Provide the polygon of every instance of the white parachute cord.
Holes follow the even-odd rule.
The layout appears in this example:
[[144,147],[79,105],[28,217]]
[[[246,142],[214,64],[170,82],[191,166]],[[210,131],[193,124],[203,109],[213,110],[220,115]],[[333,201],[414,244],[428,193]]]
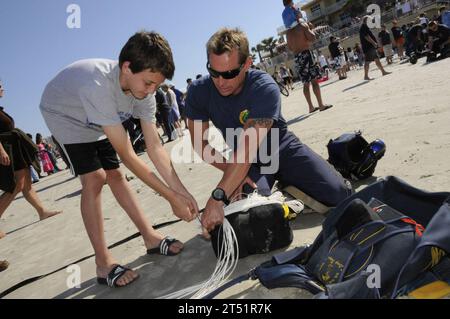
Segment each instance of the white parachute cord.
[[[222,239],[222,245],[219,250],[218,260],[214,271],[210,278],[202,283],[157,298],[160,299],[178,299],[185,298],[200,299],[218,288],[227,281],[236,268],[239,259],[238,252],[239,249],[236,235],[233,228],[225,217],[221,230],[223,234]],[[236,247],[236,253],[235,250],[235,245]]]
[[[231,275],[234,271],[237,265],[239,256],[238,255],[238,247],[237,238],[233,228],[226,218],[222,226],[223,240],[215,270],[209,280],[204,283],[202,288],[190,298],[198,299],[203,297],[220,287]],[[234,250],[236,245],[236,251]]]

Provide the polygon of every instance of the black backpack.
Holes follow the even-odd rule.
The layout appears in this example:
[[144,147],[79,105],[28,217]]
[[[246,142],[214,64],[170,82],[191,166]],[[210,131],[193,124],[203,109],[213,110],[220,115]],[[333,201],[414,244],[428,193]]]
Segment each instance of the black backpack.
[[[380,159],[385,155],[385,144],[380,140],[376,140],[369,144],[362,136],[361,132],[357,132],[344,134],[335,139],[330,140],[327,146],[329,155],[328,162],[335,167],[335,168],[343,177],[358,180],[365,179],[373,175],[378,161]],[[374,150],[374,146],[377,146],[376,151]]]

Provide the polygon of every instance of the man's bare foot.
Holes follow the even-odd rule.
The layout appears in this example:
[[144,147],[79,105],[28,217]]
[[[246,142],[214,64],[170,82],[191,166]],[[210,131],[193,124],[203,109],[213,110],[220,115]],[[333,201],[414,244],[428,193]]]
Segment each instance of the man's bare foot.
[[[128,270],[116,281],[116,285],[120,287],[126,286],[136,280],[139,276],[139,275],[136,271],[132,270]],[[112,263],[111,265],[107,266],[98,266],[97,264],[97,277],[100,278],[106,279],[114,267],[118,265],[117,263]]]
[[0,231],[0,239],[4,238],[6,235],[4,232]]
[[367,77],[365,77],[364,80],[369,81],[373,80],[373,78]]
[[41,216],[40,214],[40,219],[41,221],[45,219],[49,218],[62,213],[62,211],[53,211],[47,212],[48,211],[44,212]]
[[385,71],[385,72],[381,74],[384,76],[391,74],[393,72],[389,72]]

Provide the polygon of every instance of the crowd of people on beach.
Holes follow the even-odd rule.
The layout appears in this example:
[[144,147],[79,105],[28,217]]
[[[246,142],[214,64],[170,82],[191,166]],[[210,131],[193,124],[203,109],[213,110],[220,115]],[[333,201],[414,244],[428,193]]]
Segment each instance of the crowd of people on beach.
[[[117,61],[102,59],[90,59],[77,61],[62,70],[48,83],[42,95],[39,109],[52,135],[51,142],[38,134],[34,141],[14,125],[14,119],[0,107],[0,171],[1,175],[0,218],[20,191],[37,212],[41,220],[61,213],[44,207],[33,187],[33,182],[42,177],[41,172],[51,175],[61,170],[57,158],[61,156],[74,175],[78,176],[81,184],[80,210],[90,242],[95,252],[97,283],[115,287],[127,286],[138,278],[138,272],[120,264],[112,255],[106,244],[103,222],[101,191],[105,185],[110,187],[115,198],[136,226],[141,234],[148,254],[177,255],[185,248],[182,242],[153,228],[120,168],[120,162],[149,187],[153,189],[169,203],[175,216],[187,222],[200,218],[205,237],[224,221],[224,204],[239,193],[251,194],[256,188],[261,195],[269,196],[276,180],[285,185],[292,185],[328,207],[334,207],[353,192],[350,184],[330,165],[290,131],[281,111],[280,89],[270,74],[254,68],[249,48],[249,42],[244,32],[236,28],[221,28],[213,33],[207,43],[207,76],[197,75],[196,80],[187,79],[185,93],[165,81],[173,78],[175,67],[171,48],[167,40],[159,33],[142,31],[132,35],[122,49]],[[370,62],[375,62],[383,75],[389,74],[380,63],[378,49],[382,48],[388,64],[393,63],[394,51],[402,60],[405,34],[395,22],[391,30],[394,41],[385,27],[376,38],[367,25],[368,16],[363,18],[360,34],[360,44],[344,49],[338,38],[330,37],[329,57],[320,52],[315,55],[311,49],[315,39],[314,28],[293,5],[293,0],[284,0],[283,20],[288,29],[286,36],[288,48],[295,56],[295,70],[303,86],[303,91],[310,113],[326,111],[334,106],[322,100],[320,78],[336,70],[340,80],[346,80],[348,71],[364,67],[364,80],[372,80],[368,75]],[[175,171],[171,158],[163,145],[185,135],[185,130],[189,130],[192,146],[205,162],[224,173],[201,214],[196,200]],[[204,137],[211,123],[217,127],[227,142],[226,129],[255,130],[258,143],[263,143],[273,130],[278,130],[278,149],[280,165],[274,173],[262,173],[260,159],[252,163],[260,144],[250,148],[245,136],[233,145],[232,161],[227,161]],[[438,22],[419,20],[422,32],[426,29],[429,37],[438,36],[440,49],[447,44],[440,35],[447,32]],[[294,72],[282,64],[273,76],[292,90]],[[158,171],[158,175],[136,155],[140,152],[146,152]],[[1,261],[0,272],[8,267],[7,261]],[[242,152],[247,160],[243,163],[237,161]],[[434,41],[430,49],[438,50]],[[0,98],[4,95],[0,83]],[[317,103],[313,102],[311,87]],[[0,238],[6,235],[0,232]]]
[[[321,77],[319,81],[327,81],[334,72],[340,80],[347,79],[347,72],[364,68],[364,80],[372,80],[368,75],[369,63],[374,61],[384,76],[388,74],[378,60],[385,57],[387,65],[394,63],[394,56],[400,61],[408,59],[416,53],[428,52],[428,61],[449,56],[449,40],[450,10],[443,4],[433,17],[429,19],[423,11],[413,18],[412,12],[419,12],[420,5],[415,2],[414,9],[396,13],[397,17],[408,15],[411,19],[409,23],[400,25],[397,19],[393,20],[390,31],[384,23],[377,35],[367,26],[367,21],[372,17],[366,16],[353,22],[360,24],[360,41],[353,46],[344,48],[342,44],[346,39],[341,39],[330,35],[327,55],[324,48],[318,49],[313,53],[315,61],[319,65]],[[279,66],[275,66],[273,77],[289,88],[293,88],[292,81],[294,75],[292,71],[285,72],[285,62]],[[288,6],[292,7],[294,3],[290,2]],[[289,77],[282,77],[287,73]]]

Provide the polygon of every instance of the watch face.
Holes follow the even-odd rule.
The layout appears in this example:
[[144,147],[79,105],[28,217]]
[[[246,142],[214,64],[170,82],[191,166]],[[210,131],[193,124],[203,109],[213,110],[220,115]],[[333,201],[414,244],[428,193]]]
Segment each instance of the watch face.
[[223,195],[225,195],[223,190],[221,189],[215,189],[212,194],[212,197],[216,200],[223,200],[225,196]]

